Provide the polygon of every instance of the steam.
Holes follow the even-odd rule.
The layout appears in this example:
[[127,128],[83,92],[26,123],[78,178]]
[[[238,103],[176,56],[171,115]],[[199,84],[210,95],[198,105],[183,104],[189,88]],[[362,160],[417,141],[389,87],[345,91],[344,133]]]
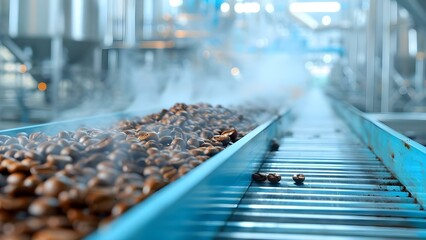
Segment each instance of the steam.
[[302,95],[307,87],[308,74],[304,68],[303,46],[297,42],[301,38],[294,37],[282,29],[286,20],[282,19],[278,21],[264,16],[250,18],[237,15],[234,20],[226,19],[220,23],[218,29],[212,30],[211,37],[214,41],[200,41],[187,50],[171,49],[134,51],[124,50],[119,53],[119,68],[114,72],[109,72],[107,81],[108,85],[107,92],[99,99],[92,99],[68,115],[83,113],[93,114],[101,112],[138,111],[144,112],[150,109],[156,110],[169,107],[178,102],[190,104],[205,102],[212,104],[220,104],[226,107],[236,108],[261,108],[272,113],[278,112],[291,104],[296,99]]

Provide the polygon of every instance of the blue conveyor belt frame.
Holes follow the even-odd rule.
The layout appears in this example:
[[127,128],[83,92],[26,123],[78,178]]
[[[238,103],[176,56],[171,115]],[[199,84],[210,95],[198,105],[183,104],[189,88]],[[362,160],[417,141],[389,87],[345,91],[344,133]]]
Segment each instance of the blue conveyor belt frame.
[[[230,239],[270,239],[320,237],[327,233],[327,229],[305,223],[321,216],[325,216],[317,221],[329,223],[328,228],[336,232],[338,239],[365,231],[364,239],[385,237],[390,239],[394,236],[419,237],[426,237],[425,230],[412,231],[413,227],[426,228],[426,213],[422,210],[426,203],[426,167],[426,148],[378,122],[348,105],[331,99],[334,109],[364,144],[350,142],[338,137],[322,138],[325,142],[333,144],[342,143],[337,150],[347,151],[365,144],[374,154],[368,151],[360,150],[351,156],[338,155],[336,148],[320,141],[306,148],[304,141],[288,139],[280,143],[287,149],[281,158],[279,152],[267,158],[269,141],[280,132],[286,132],[296,115],[293,111],[289,111],[258,127],[238,142],[226,149],[175,182],[167,186],[130,210],[105,228],[100,229],[86,238],[91,239],[188,239],[194,237],[201,239],[221,238]],[[283,184],[279,186],[262,186],[251,182],[251,173],[262,165],[267,169],[275,170],[285,176],[297,173],[298,164],[304,166],[304,172],[310,175],[308,187],[296,187]],[[60,130],[74,130],[75,126],[83,123],[89,126],[112,123],[108,118],[88,118],[81,121],[68,121],[3,131],[0,134],[15,134],[21,132],[47,131],[51,134]],[[257,219],[257,217],[277,222],[251,222],[246,219]],[[411,230],[404,234],[398,226],[409,226]],[[383,208],[375,208],[375,201],[383,201]],[[116,119],[132,116],[129,114],[116,114]],[[367,226],[374,223],[384,224],[380,228]],[[237,232],[237,230],[249,228],[255,232]],[[374,176],[366,176],[363,172],[375,171]],[[302,157],[298,157],[297,150],[307,153]],[[349,225],[332,225],[333,221],[339,223],[339,221]],[[286,234],[278,233],[276,229],[286,229]],[[285,219],[292,219],[296,223],[287,223]],[[378,158],[377,162],[370,161],[372,156]],[[326,181],[331,176],[335,180],[331,182]],[[381,161],[387,168],[379,167]],[[344,165],[338,165],[344,159]],[[336,208],[335,204],[344,204]],[[301,234],[306,227],[306,234]],[[345,168],[352,170],[344,172]]]

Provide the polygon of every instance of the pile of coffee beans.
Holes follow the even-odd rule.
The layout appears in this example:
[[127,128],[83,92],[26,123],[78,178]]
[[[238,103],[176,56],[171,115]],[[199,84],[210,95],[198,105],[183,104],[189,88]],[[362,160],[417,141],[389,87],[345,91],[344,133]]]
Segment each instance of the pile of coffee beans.
[[176,180],[224,149],[237,141],[254,128],[255,123],[239,113],[220,106],[214,107],[208,104],[187,105],[179,103],[170,108],[148,116],[121,121],[109,129],[99,129],[82,127],[74,131],[62,131],[53,136],[40,132],[30,133],[21,133],[16,136],[0,135],[0,239],[79,239],[119,216],[134,205],[142,201],[161,188]]

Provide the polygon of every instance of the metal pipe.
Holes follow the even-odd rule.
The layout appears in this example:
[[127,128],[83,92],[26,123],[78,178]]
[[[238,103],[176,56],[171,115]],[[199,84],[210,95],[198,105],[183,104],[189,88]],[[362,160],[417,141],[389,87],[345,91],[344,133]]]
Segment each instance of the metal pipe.
[[391,44],[391,33],[390,29],[391,25],[390,6],[390,1],[381,1],[382,7],[382,24],[383,22],[382,30],[382,34],[383,38],[382,43],[382,69],[381,73],[382,77],[382,81],[381,92],[382,92],[381,99],[381,112],[389,112],[390,108],[389,100],[390,98],[391,71],[390,66],[391,56],[390,52]]
[[126,7],[125,11],[126,15],[125,17],[126,25],[125,31],[124,40],[125,45],[131,47],[135,46],[136,41],[135,36],[136,24],[135,26],[136,12],[136,5],[135,0],[127,0],[126,3]]
[[375,61],[376,53],[375,55],[376,49],[376,31],[375,27],[377,23],[376,19],[377,7],[377,0],[370,0],[370,4],[369,11],[367,28],[366,55],[366,96],[365,103],[367,112],[371,112],[374,111],[374,106],[375,100],[374,102],[375,92]]

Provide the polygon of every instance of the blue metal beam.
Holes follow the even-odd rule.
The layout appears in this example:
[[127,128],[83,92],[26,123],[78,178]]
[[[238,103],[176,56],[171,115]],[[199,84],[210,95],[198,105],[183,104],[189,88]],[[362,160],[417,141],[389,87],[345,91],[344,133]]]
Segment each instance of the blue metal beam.
[[[208,238],[213,238],[235,208],[251,182],[251,175],[254,169],[258,169],[267,152],[271,139],[277,135],[280,124],[286,124],[291,119],[288,111],[283,117],[278,117],[261,125],[237,142],[176,181],[167,186],[127,212],[105,228],[99,230],[88,237],[88,239],[176,239],[189,239],[197,232],[205,232],[209,234]],[[235,190],[235,198],[231,201],[224,203],[217,202],[213,196],[221,192]],[[204,213],[216,204],[226,205],[223,209],[225,213],[210,219]],[[218,224],[201,225],[197,228],[192,223],[201,222],[214,222]]]
[[379,122],[356,109],[348,104],[332,100],[333,105],[336,110],[345,120],[352,129],[361,139],[376,155],[384,164],[417,200],[425,209],[426,203],[426,147],[425,147]]

